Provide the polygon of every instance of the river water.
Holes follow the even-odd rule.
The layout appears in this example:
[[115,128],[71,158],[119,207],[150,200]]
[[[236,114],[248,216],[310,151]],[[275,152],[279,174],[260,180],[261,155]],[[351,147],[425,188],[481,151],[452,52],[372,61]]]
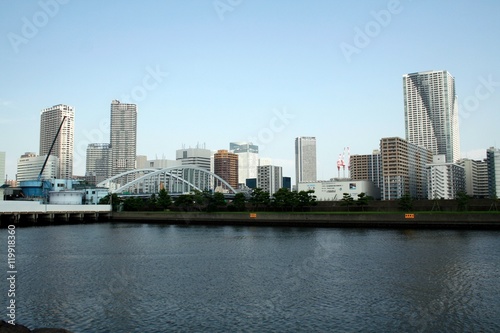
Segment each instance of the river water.
[[[491,231],[401,230],[206,226],[170,226],[118,223],[16,228],[16,321],[31,328],[42,327],[61,327],[77,332],[407,332],[500,332],[500,233]],[[0,231],[1,257],[7,267],[7,229]],[[1,295],[7,295],[9,285],[4,277],[0,284]],[[7,299],[2,296],[2,319],[7,320]]]

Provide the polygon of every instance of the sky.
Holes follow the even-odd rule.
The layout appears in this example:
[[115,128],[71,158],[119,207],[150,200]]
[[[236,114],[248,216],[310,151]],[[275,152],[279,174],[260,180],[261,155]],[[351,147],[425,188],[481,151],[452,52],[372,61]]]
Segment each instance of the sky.
[[128,1],[60,0],[20,1],[0,0],[0,151],[6,151],[6,171],[8,179],[15,179],[18,158],[25,152],[39,152],[40,110],[59,104],[67,104],[75,107],[75,130],[74,175],[84,175],[86,146],[91,142],[109,142],[110,103],[114,99],[138,105],[137,154],[155,158],[175,159],[175,151],[184,147],[203,146],[211,150],[228,149],[230,142],[251,141],[259,146],[261,157],[272,158],[273,164],[283,166],[284,175],[294,177],[294,140],[300,136],[315,136],[317,141],[317,178],[324,181],[337,176],[336,160],[347,146],[352,154],[371,154],[383,137],[405,137],[402,76],[407,73],[431,70],[448,70],[455,78],[459,107],[462,157],[483,159],[487,148],[500,145],[500,45],[498,41],[500,30],[500,2],[496,0],[465,1],[455,0],[372,0],[368,1],[314,0],[162,0]]

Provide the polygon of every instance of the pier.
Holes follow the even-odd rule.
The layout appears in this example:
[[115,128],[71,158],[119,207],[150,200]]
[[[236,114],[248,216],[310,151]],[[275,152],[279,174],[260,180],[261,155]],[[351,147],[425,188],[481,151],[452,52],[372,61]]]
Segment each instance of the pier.
[[87,222],[106,221],[110,219],[112,214],[110,205],[57,205],[45,204],[35,201],[0,201],[0,226],[3,227],[11,224],[28,225],[62,223],[80,223]]

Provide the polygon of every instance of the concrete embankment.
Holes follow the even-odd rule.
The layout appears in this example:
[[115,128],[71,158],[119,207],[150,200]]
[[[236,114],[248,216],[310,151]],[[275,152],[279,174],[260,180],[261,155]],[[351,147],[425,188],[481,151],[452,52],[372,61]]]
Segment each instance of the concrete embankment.
[[136,222],[181,225],[236,225],[259,226],[323,227],[351,227],[374,228],[443,228],[466,229],[481,229],[500,230],[500,213],[430,213],[426,212],[418,213],[332,213],[270,213],[266,212],[248,213],[197,213],[189,212],[185,213],[163,212],[122,212],[113,214],[112,221],[121,222]]

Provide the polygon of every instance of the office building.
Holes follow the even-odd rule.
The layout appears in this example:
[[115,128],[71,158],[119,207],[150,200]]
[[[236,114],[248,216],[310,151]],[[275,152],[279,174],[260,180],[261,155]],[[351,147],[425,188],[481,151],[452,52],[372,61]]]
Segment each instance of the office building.
[[231,153],[227,150],[218,150],[214,155],[214,173],[220,177],[228,183],[232,188],[237,189],[238,187],[238,154]]
[[0,152],[0,186],[3,185],[6,180],[5,167],[6,156],[5,152]]
[[297,137],[295,140],[295,158],[296,178],[296,182],[297,188],[299,182],[314,182],[317,180],[316,157],[316,137]]
[[485,198],[489,197],[488,182],[488,171],[487,164],[486,160],[474,160],[465,158],[458,161],[457,164],[464,168],[465,176],[465,192],[470,196],[477,198]]
[[176,150],[176,160],[180,162],[182,166],[183,165],[187,165],[196,166],[211,172],[211,163],[212,151],[204,148],[199,148],[198,146],[194,148],[184,148]]
[[487,150],[487,158],[486,158],[488,174],[488,186],[489,196],[492,198],[496,198],[500,197],[500,150],[492,147]]
[[[74,143],[74,108],[67,105],[60,104],[41,110],[40,133],[39,155],[43,156],[48,154],[54,140],[55,142],[50,155],[58,157],[59,164],[57,178],[70,179],[73,177],[73,165]],[[63,120],[65,119],[58,136],[57,133]]]
[[[27,152],[18,159],[16,180],[19,182],[22,181],[26,181],[37,180],[42,170],[43,165],[47,156],[40,156],[33,152]],[[59,165],[60,165],[58,157],[50,155],[44,168],[41,177],[42,180],[51,180],[58,178],[59,172]]]
[[278,166],[268,165],[263,166],[257,166],[257,182],[256,186],[266,192],[272,195],[278,191],[283,185],[282,167]]
[[250,142],[232,142],[231,141],[229,151],[238,155],[238,184],[245,184],[247,179],[257,177],[257,168],[259,164],[259,155],[258,146],[253,144]]
[[87,146],[86,157],[86,179],[92,184],[96,184],[101,182],[111,177],[111,145],[107,143],[92,143]]
[[449,72],[443,70],[439,71],[430,71],[407,74],[403,76],[404,104],[406,139],[409,143],[426,148],[434,155],[439,155],[444,154],[446,157],[446,162],[456,162],[460,157],[460,150],[457,97],[455,91],[455,81]]
[[427,183],[428,194],[427,198],[430,200],[435,199],[456,199],[458,192],[465,192],[465,171],[463,167],[454,163],[446,162],[446,155],[434,155],[432,163],[427,164]]
[[391,200],[398,199],[405,195],[408,195],[413,198],[427,198],[428,194],[427,187],[427,178],[426,165],[432,163],[432,153],[428,150],[422,147],[412,144],[401,138],[394,137],[382,138],[380,142],[380,150],[382,162],[382,181],[381,196],[383,200]]
[[[134,104],[127,104],[113,99],[111,106],[110,138],[111,150],[111,177],[121,173],[135,169],[137,136],[137,106]],[[127,177],[127,182],[133,180],[129,177]]]

